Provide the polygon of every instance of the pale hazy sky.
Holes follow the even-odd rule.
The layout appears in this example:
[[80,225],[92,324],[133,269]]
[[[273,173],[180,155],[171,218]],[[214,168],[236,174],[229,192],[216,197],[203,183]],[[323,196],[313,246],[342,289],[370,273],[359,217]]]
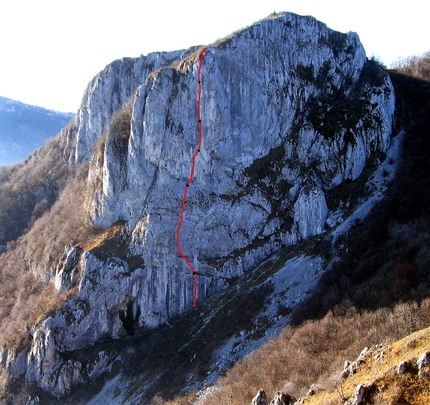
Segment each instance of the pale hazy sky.
[[111,61],[126,56],[135,57],[155,51],[168,51],[212,42],[265,17],[275,11],[289,11],[304,15],[312,15],[332,28],[343,32],[354,31],[358,33],[369,57],[375,56],[388,66],[398,58],[421,54],[430,50],[429,19],[430,3],[425,0],[411,0],[398,2],[383,0],[293,0],[149,0],[0,0],[0,95],[27,103],[61,111],[76,112],[80,105],[83,93],[89,81]]

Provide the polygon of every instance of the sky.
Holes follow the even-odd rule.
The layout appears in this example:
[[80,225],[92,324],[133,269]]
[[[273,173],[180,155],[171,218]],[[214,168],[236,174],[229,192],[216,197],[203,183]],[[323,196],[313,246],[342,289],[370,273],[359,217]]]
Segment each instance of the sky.
[[199,0],[0,0],[0,96],[59,111],[76,112],[80,105],[86,86],[93,77],[112,61],[124,57],[136,57],[156,51],[168,51],[187,48],[191,46],[209,44],[257,21],[274,12],[288,11],[303,15],[310,15],[327,24],[330,28],[343,32],[353,31],[357,32],[368,56],[377,58],[388,67],[397,60],[430,51],[430,38],[427,27],[430,4],[423,0],[411,0],[399,2],[380,0],[215,0],[209,1]]

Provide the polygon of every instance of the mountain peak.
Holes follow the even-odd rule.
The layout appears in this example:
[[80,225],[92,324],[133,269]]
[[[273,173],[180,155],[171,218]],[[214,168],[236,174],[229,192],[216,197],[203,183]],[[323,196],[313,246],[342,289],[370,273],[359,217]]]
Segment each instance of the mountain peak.
[[30,153],[45,143],[47,139],[52,137],[58,134],[62,128],[66,126],[72,118],[74,114],[68,113],[62,113],[46,109],[41,107],[25,104],[19,101],[12,100],[4,97],[0,97],[0,165],[10,165],[25,159]]
[[[265,295],[277,290],[278,298],[291,291],[291,305],[296,305],[324,271],[325,257],[285,257],[287,250],[333,231],[351,214],[343,203],[328,201],[328,193],[360,178],[369,161],[376,162],[391,146],[395,99],[393,86],[386,70],[367,58],[356,33],[337,33],[313,18],[280,12],[207,47],[203,59],[201,47],[118,60],[108,66],[88,84],[76,119],[54,141],[57,154],[50,164],[68,168],[68,182],[54,206],[35,221],[31,231],[17,243],[17,249],[25,249],[25,265],[65,296],[61,309],[41,318],[32,328],[29,344],[19,354],[6,348],[2,356],[10,375],[21,376],[59,398],[68,394],[79,381],[95,379],[115,358],[114,352],[100,351],[90,363],[74,354],[106,339],[119,339],[138,330],[160,327],[190,311],[197,287],[197,307],[228,288],[233,297],[237,280],[245,278],[249,292],[246,299],[258,301],[256,305],[239,300],[246,322],[254,321],[254,312],[265,308]],[[38,259],[28,246],[37,246],[37,229],[56,241],[37,250]],[[275,264],[281,284],[275,285],[273,279],[258,283],[258,275],[273,276]],[[178,244],[196,271],[192,274],[178,251]],[[51,178],[55,170],[47,167],[41,179]],[[61,212],[77,211],[73,219],[65,219]],[[2,257],[12,261],[13,251],[8,251]],[[179,221],[182,227],[180,237],[176,238]],[[63,229],[62,238],[54,238]]]

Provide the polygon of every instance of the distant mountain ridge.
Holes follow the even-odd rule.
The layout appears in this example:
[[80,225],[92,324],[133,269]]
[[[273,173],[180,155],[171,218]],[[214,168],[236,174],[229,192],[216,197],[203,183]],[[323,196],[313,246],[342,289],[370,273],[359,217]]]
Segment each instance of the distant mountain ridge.
[[[160,327],[192,308],[193,276],[177,252],[175,237],[184,188],[190,172],[190,159],[197,144],[197,66],[201,48],[116,60],[90,82],[75,120],[48,147],[40,148],[25,165],[26,175],[11,173],[7,179],[10,189],[5,211],[24,205],[24,197],[14,192],[20,178],[35,177],[33,195],[28,197],[28,208],[20,212],[36,212],[29,218],[33,236],[25,240],[25,254],[8,248],[2,258],[3,276],[15,275],[18,268],[31,269],[31,273],[51,282],[56,291],[69,294],[60,311],[45,316],[40,311],[19,348],[15,338],[0,354],[9,376],[21,376],[56,398],[67,396],[75,385],[87,378],[95,379],[116,355],[98,352],[94,363],[65,356],[109,338],[124,337],[124,318],[130,331]],[[394,89],[387,72],[375,62],[368,59],[356,33],[338,34],[314,18],[280,12],[207,47],[202,70],[202,117],[204,137],[187,204],[181,243],[198,275],[198,303],[235,284],[238,279],[280,254],[285,249],[332,230],[349,214],[342,207],[351,207],[350,199],[343,205],[327,201],[330,190],[357,179],[367,164],[389,151],[395,107]],[[37,168],[47,159],[52,166],[58,165],[68,183],[53,206],[49,191],[62,188],[61,179],[46,187],[58,170]],[[322,259],[302,266],[313,270],[308,278],[302,277],[308,290],[323,270]],[[285,294],[297,305],[306,293],[293,293],[289,275]],[[269,281],[253,299],[264,305]],[[243,331],[254,317],[241,314]],[[48,197],[39,200],[40,179]],[[69,177],[75,170],[81,173],[79,182]],[[205,384],[194,375],[189,383]],[[10,215],[3,215],[4,222],[13,225]],[[1,327],[12,325],[1,318]],[[7,244],[11,232],[3,233]],[[294,260],[285,267],[293,269]],[[2,295],[13,296],[12,290]]]
[[10,165],[24,159],[35,149],[43,145],[47,139],[56,135],[72,118],[74,114],[55,111],[36,106],[26,104],[0,96],[0,166],[5,165]]
[[[271,396],[278,390],[302,398],[312,383],[319,388],[322,378],[337,376],[345,359],[355,359],[363,347],[394,341],[419,328],[418,312],[430,313],[430,247],[429,135],[430,85],[390,72],[366,54],[356,34],[335,32],[317,19],[279,12],[206,47],[199,81],[200,47],[113,61],[88,84],[80,109],[69,125],[29,156],[24,163],[0,168],[0,287],[0,404],[132,404],[175,405],[247,404],[261,387]],[[247,381],[231,367],[279,334],[284,328],[291,344],[286,350],[273,350],[279,367],[265,355],[247,369],[252,376]],[[194,278],[179,254],[176,235],[184,189],[190,185],[180,242],[198,275],[198,309],[192,309]],[[332,404],[355,393],[349,376]],[[235,375],[223,398],[217,387],[228,374]],[[203,144],[198,146],[200,121],[203,128]],[[189,164],[197,149],[199,153],[195,168]],[[199,83],[201,87],[201,121],[199,115]],[[188,182],[191,166],[195,177]],[[245,388],[236,389],[239,379]]]

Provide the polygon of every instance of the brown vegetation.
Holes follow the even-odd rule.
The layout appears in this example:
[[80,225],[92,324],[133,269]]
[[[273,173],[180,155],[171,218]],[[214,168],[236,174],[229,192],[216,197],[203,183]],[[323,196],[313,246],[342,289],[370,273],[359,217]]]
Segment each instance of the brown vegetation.
[[392,68],[397,72],[401,73],[421,79],[429,81],[430,79],[430,52],[426,52],[423,56],[414,56],[404,59],[400,60],[393,64]]
[[[355,364],[355,373],[349,375],[342,373],[344,377],[338,381],[335,390],[329,388],[328,390],[317,387],[315,395],[306,398],[303,404],[310,405],[318,404],[340,405],[344,404],[343,398],[351,398],[359,385],[364,386],[365,404],[371,405],[403,404],[426,405],[430,403],[430,387],[428,379],[430,372],[430,366],[419,366],[416,361],[425,353],[429,351],[430,345],[430,327],[407,336],[393,344],[371,347],[360,356],[360,365]],[[405,365],[400,368],[400,364]]]
[[23,163],[4,168],[0,172],[0,245],[6,245],[6,252],[0,255],[0,343],[7,342],[9,347],[21,348],[30,338],[29,332],[31,327],[49,313],[58,309],[66,298],[65,294],[58,293],[51,283],[57,266],[63,255],[65,246],[85,238],[92,229],[90,221],[85,217],[84,200],[88,164],[83,164],[76,170],[65,160],[63,147],[65,138],[73,128],[66,128],[61,135],[48,141],[45,145],[37,150]]
[[[428,185],[430,177],[430,138],[428,134],[430,101],[430,88],[427,83],[395,72],[391,72],[398,98],[396,123],[399,129],[405,125],[409,135],[404,144],[404,153],[400,170],[384,204],[380,204],[364,222],[356,225],[352,232],[335,246],[337,255],[344,256],[324,278],[306,305],[293,312],[293,325],[285,329],[282,334],[238,363],[217,384],[214,389],[198,401],[199,405],[223,404],[249,404],[259,389],[264,388],[270,399],[279,390],[298,397],[305,395],[311,384],[335,394],[324,400],[319,396],[314,403],[340,404],[344,402],[335,387],[339,382],[339,376],[344,360],[354,360],[365,346],[394,342],[406,335],[428,326],[430,322],[430,197]],[[376,383],[398,388],[389,401],[377,392],[373,393],[369,403],[399,403],[395,398],[413,398],[413,402],[401,402],[406,403],[427,404],[429,396],[428,385],[411,381],[408,389],[407,376],[398,382],[397,377],[389,373]],[[352,387],[346,387],[343,395],[352,396]]]
[[[51,285],[58,266],[64,255],[64,248],[71,244],[88,245],[101,231],[95,230],[87,212],[86,206],[94,191],[94,181],[89,188],[87,183],[89,164],[85,162],[75,168],[73,163],[68,162],[75,129],[72,124],[57,137],[50,140],[28,158],[26,162],[0,169],[0,245],[8,247],[0,258],[0,343],[7,341],[9,347],[21,347],[28,342],[30,328],[50,312],[57,310],[67,297],[59,293]],[[130,131],[132,104],[128,103],[114,114],[110,124],[95,149],[95,158],[102,162],[106,145],[110,143],[113,150],[124,163]]]
[[0,258],[0,341],[7,341],[9,347],[21,347],[28,342],[30,328],[47,314],[59,308],[66,296],[57,292],[50,282],[55,273],[55,268],[63,254],[65,246],[71,243],[76,243],[90,234],[92,229],[89,222],[83,214],[83,195],[86,173],[86,168],[82,166],[80,173],[75,179],[69,181],[62,192],[59,199],[50,210],[37,219],[31,229],[17,240],[8,244],[8,249]]
[[9,242],[15,240],[33,225],[36,220],[46,211],[50,209],[58,198],[60,192],[64,188],[73,168],[68,165],[63,155],[64,138],[70,135],[75,129],[73,124],[63,130],[60,136],[48,140],[45,145],[38,149],[29,156],[25,162],[16,164],[12,166],[0,168],[0,245],[5,245]]
[[[71,142],[66,142],[65,137],[73,137],[74,127],[64,129],[60,136],[50,140],[41,148],[34,152],[25,163],[0,169],[0,245],[7,245],[7,250],[0,257],[0,343],[7,342],[9,347],[21,348],[30,340],[29,329],[49,313],[57,310],[68,296],[57,292],[51,284],[58,266],[64,258],[64,248],[71,244],[90,245],[101,232],[95,229],[88,215],[86,199],[91,198],[94,188],[89,187],[87,182],[89,165],[86,161],[76,168],[67,159],[71,151],[63,148]],[[109,141],[114,151],[123,157],[127,149],[130,127],[132,105],[129,103],[115,113],[107,130],[98,145],[100,155],[96,155],[96,159],[103,159],[104,149]]]
[[105,155],[108,147],[114,155],[120,167],[120,172],[126,170],[128,146],[131,128],[132,110],[133,105],[130,100],[114,113],[110,123],[103,135],[97,141],[93,149],[91,166],[92,172],[92,176],[90,180],[90,184],[87,190],[88,191],[87,198],[91,200],[94,196],[94,192],[102,192],[103,186],[103,174],[102,170],[104,163]]
[[237,405],[251,403],[252,398],[263,386],[270,399],[279,390],[297,397],[305,396],[311,384],[315,384],[321,389],[333,391],[335,385],[339,380],[339,374],[343,367],[344,361],[355,359],[364,347],[382,343],[386,344],[394,342],[416,330],[427,327],[430,322],[430,299],[426,299],[419,307],[415,302],[397,304],[393,309],[383,308],[372,311],[360,313],[353,307],[336,307],[320,320],[307,321],[298,327],[288,327],[277,337],[257,351],[245,358],[229,371],[219,382],[216,389],[199,402],[199,405],[208,405],[226,403]]

